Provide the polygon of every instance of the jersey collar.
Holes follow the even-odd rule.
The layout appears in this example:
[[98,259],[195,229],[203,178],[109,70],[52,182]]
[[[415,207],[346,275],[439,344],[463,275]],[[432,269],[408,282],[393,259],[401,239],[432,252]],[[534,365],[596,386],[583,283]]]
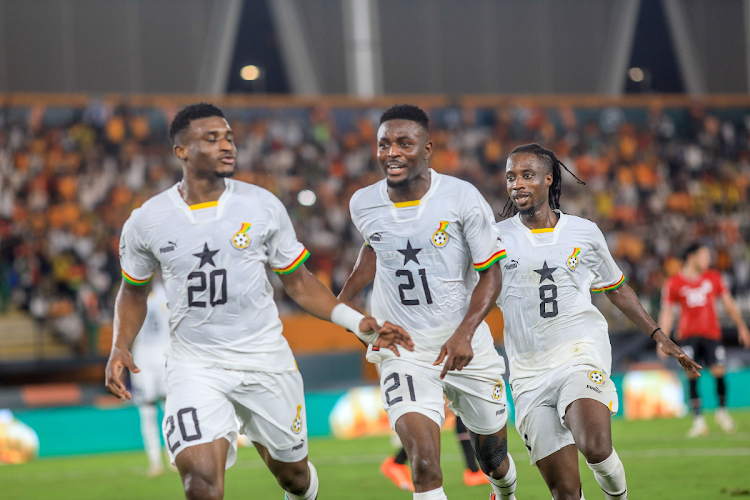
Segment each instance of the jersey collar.
[[[424,211],[427,202],[433,195],[436,191],[441,181],[442,175],[429,168],[431,183],[429,189],[421,199],[408,202],[395,203],[389,199],[387,188],[387,182],[383,179],[380,189],[381,198],[386,205],[389,206],[393,214],[394,219],[403,222],[419,219]],[[405,218],[400,212],[402,208],[417,207],[416,216]],[[414,213],[410,211],[408,213]]]
[[560,234],[569,217],[558,209],[552,210],[559,215],[559,219],[554,228],[548,228],[532,230],[523,224],[520,219],[520,214],[516,214],[512,219],[513,223],[518,226],[531,242],[535,246],[553,245],[557,243]]
[[[197,223],[192,210],[201,210],[215,207],[214,217],[208,221],[212,222],[220,220],[225,208],[227,202],[234,190],[234,182],[230,179],[224,179],[225,183],[225,189],[220,196],[219,200],[213,204],[213,202],[205,204],[195,205],[189,206],[183,199],[178,190],[178,184],[176,184],[166,192],[175,204],[186,216],[193,225]],[[205,218],[199,222],[208,222]]]

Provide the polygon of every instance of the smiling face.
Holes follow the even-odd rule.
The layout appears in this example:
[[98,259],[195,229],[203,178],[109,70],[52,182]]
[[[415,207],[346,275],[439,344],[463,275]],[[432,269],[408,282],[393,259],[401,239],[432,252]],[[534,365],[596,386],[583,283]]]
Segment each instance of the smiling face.
[[412,180],[419,176],[427,173],[429,159],[432,153],[432,143],[429,139],[427,131],[418,123],[410,120],[402,119],[395,119],[384,122],[378,130],[377,160],[386,177],[388,187],[397,188],[407,187]]
[[506,164],[506,180],[508,195],[518,210],[523,215],[532,215],[541,207],[549,206],[549,189],[552,184],[553,178],[552,172],[539,157],[531,153],[516,153],[509,157]]
[[232,129],[224,118],[216,116],[192,120],[189,127],[178,135],[174,149],[175,154],[194,175],[204,178],[211,177],[232,177],[234,173],[236,151]]

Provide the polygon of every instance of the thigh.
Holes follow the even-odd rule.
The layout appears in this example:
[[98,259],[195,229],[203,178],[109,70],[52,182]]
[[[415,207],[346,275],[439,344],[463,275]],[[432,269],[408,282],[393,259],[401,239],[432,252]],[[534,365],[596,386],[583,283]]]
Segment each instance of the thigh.
[[[575,445],[575,441],[570,430],[562,425],[556,408],[548,406],[539,406],[530,410],[524,419],[516,424],[518,432],[523,440],[529,454],[531,465],[538,464],[541,460],[554,454],[568,446]],[[577,464],[577,454],[575,463]]]
[[680,346],[687,356],[703,366],[708,366],[704,349],[700,341],[700,337],[689,337],[680,342]]
[[398,359],[389,359],[381,362],[381,398],[385,410],[388,415],[392,429],[396,430],[396,424],[401,417],[410,413],[418,413],[431,420],[440,428],[443,424],[445,419],[443,388],[439,378],[439,371],[407,361]]
[[180,474],[183,484],[198,482],[204,483],[223,491],[227,457],[229,452],[230,444],[226,439],[219,439],[209,443],[205,443],[187,448],[176,457],[175,464]]
[[725,348],[721,342],[713,339],[701,339],[704,347],[706,366],[713,368],[716,367],[720,369],[724,367],[726,363],[726,352]]
[[261,444],[265,448],[272,459],[279,462],[288,463],[300,462],[307,457],[308,451],[306,416],[303,381],[299,372],[281,373],[243,372],[243,380],[230,395],[234,404],[240,423],[242,433],[248,436],[253,442]]
[[449,407],[462,419],[467,428],[476,434],[483,435],[492,435],[502,430],[507,425],[507,402],[506,385],[502,377],[504,369],[502,364],[488,366],[482,369],[472,369],[468,367],[461,371],[450,371],[444,380],[443,386],[445,393],[450,403]]
[[230,467],[236,461],[236,447],[237,427],[234,408],[227,395],[237,381],[232,371],[217,369],[173,368],[168,375],[167,394],[163,424],[163,433],[166,446],[172,463],[176,463],[176,457],[186,449],[224,439],[233,444],[227,449],[226,466]]
[[565,424],[571,431],[577,447],[589,463],[599,463],[607,459],[612,454],[611,418],[607,408],[598,402],[591,399],[580,399],[571,403],[567,409],[565,416]]
[[569,498],[580,490],[581,486],[581,482],[578,464],[578,451],[574,445],[567,445],[548,456],[536,462],[538,469],[554,498]]
[[582,365],[572,367],[564,374],[561,382],[556,405],[559,417],[562,423],[566,425],[564,418],[567,410],[571,403],[578,400],[587,399],[596,401],[605,407],[608,411],[607,415],[615,415],[619,408],[619,401],[615,385],[609,376],[601,370],[592,366]]

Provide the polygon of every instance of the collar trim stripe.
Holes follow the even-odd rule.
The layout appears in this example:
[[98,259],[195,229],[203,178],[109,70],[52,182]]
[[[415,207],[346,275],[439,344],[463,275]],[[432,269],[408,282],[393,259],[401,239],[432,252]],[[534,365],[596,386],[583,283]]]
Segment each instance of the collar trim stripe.
[[152,279],[154,275],[152,275],[146,279],[140,280],[134,278],[130,276],[122,269],[122,275],[124,280],[130,284],[136,286],[143,286],[149,283]]
[[501,250],[492,255],[489,259],[481,263],[475,263],[474,267],[476,271],[483,271],[487,269],[497,262],[507,257],[506,250]]
[[421,200],[413,200],[411,201],[399,202],[395,202],[394,205],[397,208],[402,208],[418,206],[420,205]]
[[191,205],[188,207],[192,210],[198,210],[208,208],[215,207],[218,205],[218,201],[210,201],[212,202],[207,202]]
[[280,269],[274,269],[274,273],[281,275],[289,274],[293,272],[309,258],[310,254],[308,250],[304,249],[302,253],[288,266],[284,268]]
[[549,233],[554,232],[554,228],[539,228],[537,229],[531,229],[532,234]]
[[592,289],[590,290],[594,293],[598,293],[612,291],[618,288],[624,283],[625,279],[624,274],[619,281],[612,285],[596,289]]

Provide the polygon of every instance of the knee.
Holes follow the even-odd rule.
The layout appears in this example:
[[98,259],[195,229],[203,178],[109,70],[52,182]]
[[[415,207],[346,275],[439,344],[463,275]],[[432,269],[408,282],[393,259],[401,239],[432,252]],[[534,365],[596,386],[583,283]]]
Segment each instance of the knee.
[[581,497],[581,487],[580,483],[576,484],[566,484],[564,481],[557,484],[549,486],[554,500],[579,500]]
[[612,453],[613,450],[611,440],[605,436],[589,436],[581,442],[580,450],[589,464],[597,464],[602,462],[608,458]]
[[442,474],[439,461],[428,457],[418,455],[411,463],[412,468],[413,482],[417,485],[425,485],[437,483],[442,484]]
[[209,479],[193,474],[188,473],[185,477],[183,482],[185,495],[187,500],[223,500],[223,485]]
[[310,480],[309,469],[306,463],[304,464],[286,467],[277,474],[276,478],[278,483],[281,487],[284,490],[295,495],[302,495],[306,492],[310,485]]

